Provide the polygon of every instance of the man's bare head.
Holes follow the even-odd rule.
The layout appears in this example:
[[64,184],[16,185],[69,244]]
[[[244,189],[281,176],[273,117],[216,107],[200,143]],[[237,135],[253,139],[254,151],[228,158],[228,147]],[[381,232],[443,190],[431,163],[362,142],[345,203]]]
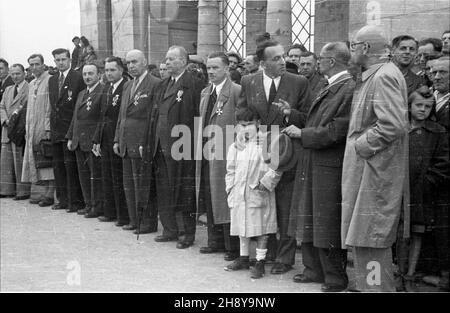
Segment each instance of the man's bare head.
[[352,57],[356,64],[362,65],[366,65],[369,58],[381,59],[386,57],[387,53],[387,47],[389,46],[389,42],[386,35],[384,31],[381,27],[372,25],[367,25],[362,28],[358,31],[354,37],[353,41],[351,43]]
[[126,61],[128,68],[129,73],[134,77],[138,77],[140,76],[146,71],[147,67],[147,60],[144,53],[142,51],[138,50],[132,50],[127,53],[126,57]]

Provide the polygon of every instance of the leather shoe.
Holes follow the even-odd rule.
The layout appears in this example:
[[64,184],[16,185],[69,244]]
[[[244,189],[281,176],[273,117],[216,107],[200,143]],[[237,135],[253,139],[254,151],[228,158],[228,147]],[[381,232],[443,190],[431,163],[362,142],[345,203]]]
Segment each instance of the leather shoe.
[[137,227],[133,225],[129,224],[124,226],[123,225],[122,229],[127,231],[131,231],[136,230]]
[[188,248],[193,245],[193,242],[181,241],[177,243],[176,248],[179,249],[184,249]]
[[224,252],[224,249],[216,248],[207,246],[205,247],[201,247],[199,251],[202,254],[206,254],[219,253]]
[[98,220],[101,222],[113,222],[117,219],[113,218],[112,218],[104,216],[100,216],[99,218],[98,216]]
[[296,274],[293,278],[293,281],[296,283],[321,283],[321,281],[317,281],[312,279],[301,273],[300,274]]
[[155,237],[154,241],[157,242],[169,242],[179,240],[175,237],[170,237],[162,235]]
[[75,208],[70,208],[65,211],[68,213],[76,213],[79,211]]
[[224,256],[224,260],[227,261],[231,261],[229,262],[236,260],[239,256],[239,252],[226,252]]
[[89,212],[84,215],[85,218],[95,218],[99,217],[99,214],[92,211]]
[[45,198],[43,199],[37,204],[41,207],[48,207],[53,205],[54,204],[54,200],[49,198]]
[[341,292],[345,290],[347,288],[344,286],[333,284],[324,283],[321,287],[321,291],[324,292]]
[[[148,234],[157,232],[157,229],[151,228],[142,228],[144,229],[140,229],[139,233],[140,235],[144,234]],[[134,234],[138,235],[138,231],[137,228],[134,232]]]
[[118,227],[121,227],[129,224],[127,223],[129,222],[118,221],[114,224]]
[[52,210],[66,210],[67,208],[67,206],[59,203],[57,204],[56,204],[52,206]]
[[279,274],[283,274],[291,270],[292,268],[292,266],[287,264],[279,263],[275,263],[271,270],[271,274],[275,274],[275,275]]
[[29,203],[34,205],[38,205],[42,199],[31,199],[29,202]]
[[30,198],[30,195],[26,195],[22,196],[16,196],[12,199],[15,201],[20,201],[25,200]]
[[79,215],[86,215],[90,210],[87,208],[83,208],[85,209],[78,210],[77,213]]

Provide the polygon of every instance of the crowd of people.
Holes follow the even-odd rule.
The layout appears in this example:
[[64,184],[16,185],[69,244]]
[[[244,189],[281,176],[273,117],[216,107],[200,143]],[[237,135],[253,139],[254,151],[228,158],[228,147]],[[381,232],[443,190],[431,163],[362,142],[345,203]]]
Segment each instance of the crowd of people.
[[379,26],[365,26],[348,42],[329,42],[316,54],[297,43],[286,50],[267,33],[257,38],[257,51],[244,59],[236,52],[214,52],[204,60],[190,57],[183,46],[171,46],[161,64],[149,64],[145,54],[138,50],[129,51],[124,60],[114,56],[99,61],[87,38],[74,37],[74,52],[60,48],[52,52],[57,70],[51,72],[40,53],[32,54],[28,59],[32,80],[26,80],[26,67],[0,59],[1,168],[0,195],[19,201],[30,199],[31,203],[108,222],[136,234],[156,233],[160,221],[163,232],[153,239],[157,242],[176,242],[177,249],[186,249],[194,245],[198,216],[207,214],[207,244],[198,251],[203,254],[224,253],[226,271],[250,270],[250,277],[257,280],[265,275],[265,264],[272,263],[270,274],[279,275],[292,271],[297,251],[300,246],[304,270],[292,278],[297,283],[321,283],[323,292],[339,292],[348,288],[347,259],[350,248],[355,272],[356,291],[415,291],[417,281],[423,281],[449,291],[449,138],[449,77],[450,31],[445,31],[441,39],[431,38],[418,41],[411,35],[396,36],[390,43]]

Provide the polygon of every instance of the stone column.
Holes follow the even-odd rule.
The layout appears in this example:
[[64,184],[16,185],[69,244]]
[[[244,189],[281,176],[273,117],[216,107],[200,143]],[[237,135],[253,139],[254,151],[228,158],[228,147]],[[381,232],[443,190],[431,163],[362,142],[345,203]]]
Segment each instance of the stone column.
[[247,40],[246,45],[247,55],[251,54],[255,54],[256,50],[256,42],[255,40],[257,36],[263,34],[266,30],[267,4],[267,3],[271,1],[264,0],[246,0],[246,36]]
[[271,0],[267,2],[267,12],[266,31],[270,33],[273,38],[286,48],[292,44],[292,28],[291,5],[291,0]]
[[221,50],[220,37],[220,29],[219,6],[219,2],[216,0],[199,0],[198,9],[198,32],[197,51],[197,55],[206,58],[208,54]]

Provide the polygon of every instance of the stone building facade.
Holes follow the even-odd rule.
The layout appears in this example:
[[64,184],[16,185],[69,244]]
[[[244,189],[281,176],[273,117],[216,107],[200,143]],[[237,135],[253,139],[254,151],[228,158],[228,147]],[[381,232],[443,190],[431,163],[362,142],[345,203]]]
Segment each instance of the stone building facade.
[[101,58],[113,54],[124,58],[127,51],[136,48],[145,51],[152,63],[157,63],[163,59],[168,47],[175,44],[184,46],[190,54],[204,57],[211,52],[221,50],[234,50],[244,55],[254,53],[256,46],[255,39],[257,35],[266,31],[286,46],[296,42],[302,43],[311,50],[318,51],[328,41],[349,40],[357,29],[367,24],[377,24],[383,27],[390,38],[400,34],[411,34],[419,40],[428,37],[440,37],[444,30],[450,29],[450,0],[444,0],[277,0],[189,0],[185,1],[167,0],[80,0],[82,34],[91,40]]

